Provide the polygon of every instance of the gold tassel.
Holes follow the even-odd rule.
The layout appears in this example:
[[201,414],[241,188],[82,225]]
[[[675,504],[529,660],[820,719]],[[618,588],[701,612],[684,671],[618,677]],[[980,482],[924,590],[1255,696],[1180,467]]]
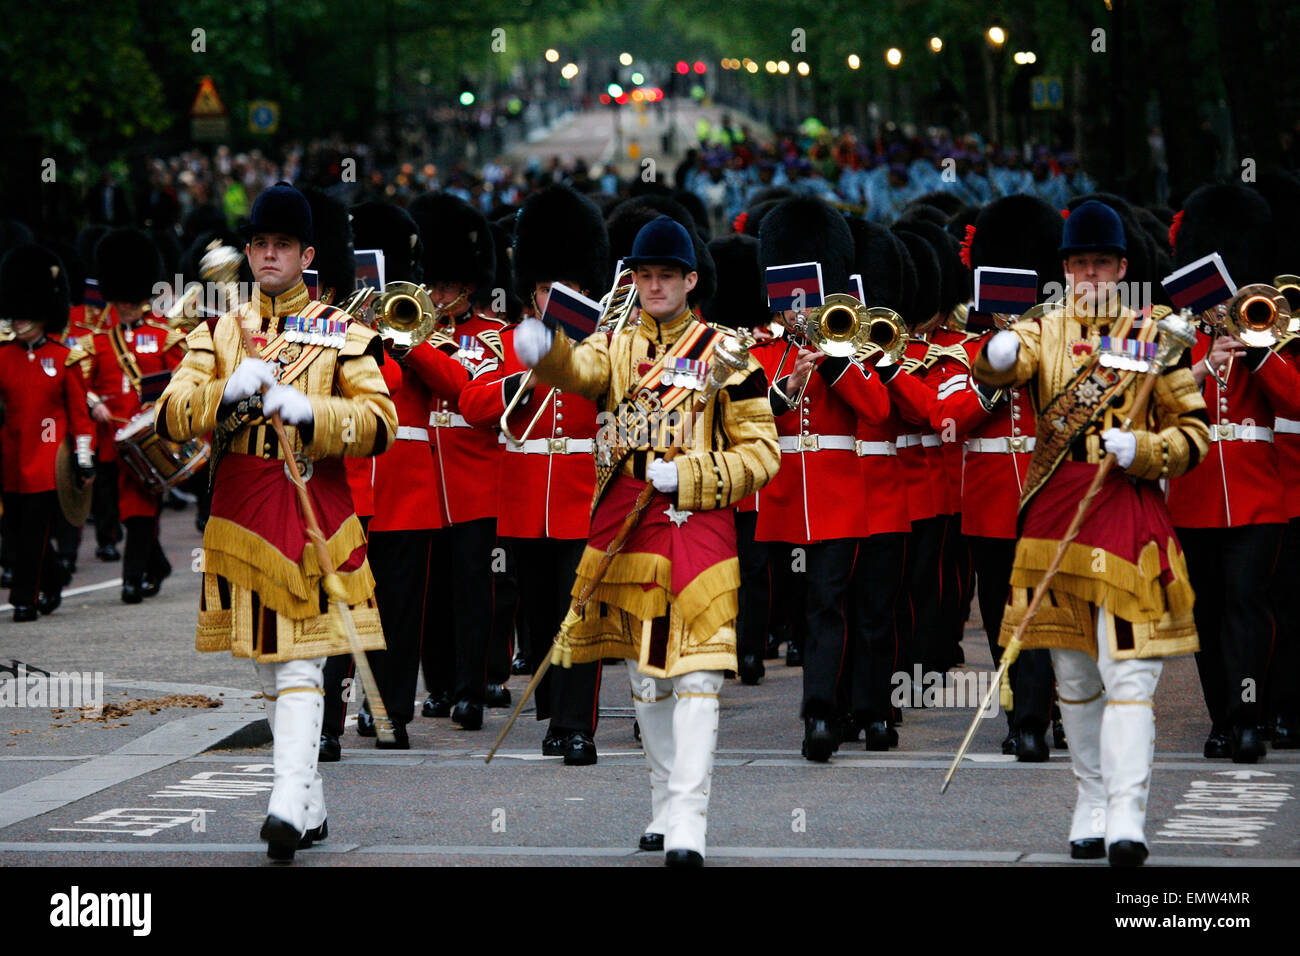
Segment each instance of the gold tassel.
[[1014,709],[1014,702],[1011,681],[1011,668],[1018,658],[1021,648],[1021,642],[1013,638],[1004,649],[1002,662],[1005,666],[1002,675],[999,692],[1000,704],[1003,710],[1009,712]]

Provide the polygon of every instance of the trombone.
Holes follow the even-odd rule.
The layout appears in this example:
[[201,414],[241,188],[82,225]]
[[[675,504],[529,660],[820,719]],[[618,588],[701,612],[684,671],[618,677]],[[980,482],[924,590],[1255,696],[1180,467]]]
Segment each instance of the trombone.
[[[1219,333],[1233,338],[1249,348],[1272,348],[1289,335],[1294,318],[1288,298],[1281,288],[1262,283],[1253,283],[1241,287],[1230,301],[1207,310],[1202,315],[1202,319]],[[1227,389],[1227,383],[1217,370],[1207,362],[1207,369],[1222,389]],[[1279,276],[1278,280],[1297,277]]]
[[388,340],[393,347],[408,349],[413,348],[424,342],[434,331],[436,310],[428,291],[421,285],[399,280],[387,283],[384,291],[374,303],[373,308],[376,329],[381,338]]
[[[852,296],[844,293],[833,293],[825,297],[823,304],[796,316],[793,332],[777,366],[778,374],[791,350],[803,339],[815,349],[833,357],[852,357],[859,354],[870,355],[877,351],[887,354],[895,361],[901,360],[907,341],[908,333],[901,317],[891,309],[879,306],[867,307]],[[800,404],[808,383],[807,379],[793,400],[782,391],[774,377],[771,388],[779,398],[792,408]]]
[[[637,301],[633,270],[629,268],[618,273],[610,290],[601,300],[603,312],[595,330],[614,336],[623,329]],[[540,403],[532,419],[519,437],[515,437],[508,426],[508,419],[526,394],[535,372],[530,368],[499,419],[499,429],[509,442],[521,447],[537,424],[557,389],[553,386]]]

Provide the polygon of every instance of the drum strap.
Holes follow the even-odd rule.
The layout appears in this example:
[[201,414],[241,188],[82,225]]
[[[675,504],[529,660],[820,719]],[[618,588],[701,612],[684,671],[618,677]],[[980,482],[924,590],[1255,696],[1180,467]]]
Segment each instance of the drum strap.
[[141,393],[141,380],[142,374],[133,352],[127,345],[123,325],[117,324],[110,331],[108,336],[119,365],[128,378],[138,397]]

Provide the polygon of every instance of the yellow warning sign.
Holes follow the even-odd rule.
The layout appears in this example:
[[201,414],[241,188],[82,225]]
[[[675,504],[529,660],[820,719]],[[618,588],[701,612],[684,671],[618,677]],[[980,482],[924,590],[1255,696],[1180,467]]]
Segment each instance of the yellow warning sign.
[[210,76],[203,76],[197,93],[190,111],[190,117],[206,117],[227,116],[227,110],[219,96]]

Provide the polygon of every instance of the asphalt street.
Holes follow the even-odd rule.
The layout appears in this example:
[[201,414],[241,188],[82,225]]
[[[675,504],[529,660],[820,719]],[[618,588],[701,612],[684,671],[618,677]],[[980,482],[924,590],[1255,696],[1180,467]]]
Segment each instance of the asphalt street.
[[[83,544],[79,571],[61,608],[37,623],[16,625],[0,610],[0,666],[101,676],[106,710],[99,718],[28,696],[0,708],[0,865],[263,865],[265,848],[256,838],[270,786],[271,754],[251,663],[193,651],[200,574],[192,570],[201,540],[189,511],[163,513],[164,545],[176,570],[156,598],[131,607],[120,602],[119,565],[96,562],[89,544]],[[730,681],[725,686],[708,837],[710,866],[907,864],[924,865],[1103,865],[1068,861],[1067,828],[1075,790],[1067,752],[1055,750],[1046,764],[1022,764],[1001,755],[1002,715],[983,720],[969,755],[946,796],[938,786],[976,705],[906,709],[899,749],[881,755],[847,743],[827,765],[800,758],[799,670],[769,660],[767,679],[757,688]],[[331,832],[327,841],[297,855],[301,866],[457,864],[659,867],[661,858],[635,849],[650,814],[645,762],[632,733],[632,714],[622,666],[608,666],[602,682],[598,765],[573,768],[539,754],[543,728],[527,711],[490,766],[482,759],[509,713],[491,709],[482,732],[464,732],[447,720],[415,719],[410,752],[381,752],[355,734],[352,703],[342,762],[322,765]],[[1147,828],[1154,866],[1296,865],[1300,862],[1299,753],[1273,752],[1250,768],[1200,757],[1207,722],[1191,657],[1168,662],[1155,699],[1158,732]],[[967,625],[963,673],[992,669],[977,615]],[[526,681],[516,676],[508,686],[518,696]]]

